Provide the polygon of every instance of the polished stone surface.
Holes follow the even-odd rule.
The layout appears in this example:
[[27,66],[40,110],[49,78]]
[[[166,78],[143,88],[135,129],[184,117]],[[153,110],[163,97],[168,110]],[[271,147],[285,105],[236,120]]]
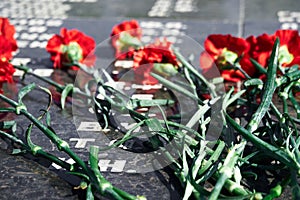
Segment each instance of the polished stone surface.
[[21,156],[10,156],[6,151],[0,150],[0,158],[1,162],[0,173],[0,189],[1,199],[11,200],[18,199],[30,199],[43,200],[50,199],[57,200],[61,199],[72,200],[78,199],[78,196],[72,192],[72,187],[66,182],[57,176],[57,174],[50,171],[46,168],[35,162],[25,159]]
[[[20,49],[15,58],[21,58],[22,63],[29,60],[29,66],[36,70],[42,69],[44,73],[52,67],[48,54],[44,48],[49,38],[63,27],[71,29],[76,28],[93,37],[97,43],[105,46],[105,59],[109,60],[112,52],[109,46],[106,47],[105,42],[108,38],[112,27],[123,20],[135,18],[139,21],[144,31],[144,40],[148,41],[158,36],[165,36],[173,40],[179,45],[182,35],[186,35],[197,41],[201,45],[207,36],[214,33],[225,34],[232,34],[238,36],[260,35],[265,32],[272,33],[280,28],[291,28],[299,30],[300,16],[300,2],[293,0],[282,1],[278,0],[253,1],[239,0],[146,0],[142,1],[130,0],[45,0],[38,1],[32,0],[23,1],[16,0],[3,0],[0,5],[0,16],[9,17],[16,27],[18,44]],[[79,182],[76,178],[68,176],[56,166],[42,160],[32,161],[28,158],[9,155],[11,149],[2,140],[0,147],[0,177],[1,181],[0,188],[1,199],[83,199],[71,190]],[[118,187],[134,194],[144,195],[151,199],[175,199],[179,199],[181,191],[176,188],[176,181],[173,186],[170,183],[172,179],[166,172],[160,171],[143,174],[136,174],[128,173],[139,160],[132,156],[125,162],[116,157],[108,157],[108,153],[103,153],[101,158],[108,166],[103,165],[102,170],[105,177]],[[62,138],[69,142],[74,151],[86,160],[88,156],[86,146],[78,148],[78,138],[83,137],[90,139],[95,137],[92,131],[78,131],[81,122],[75,122],[72,116],[72,106],[68,102],[66,110],[62,111],[57,104],[51,108],[52,123],[53,127]],[[31,112],[36,113],[47,105],[47,98],[42,96],[40,91],[34,91],[31,95],[25,98],[24,102],[28,105]],[[42,136],[38,130],[34,129],[31,137],[35,143],[41,145],[47,150],[67,160],[68,158],[53,145],[46,137]],[[55,72],[50,72],[49,77],[57,81],[62,80],[72,82],[72,74]],[[17,119],[19,134],[23,134],[29,122],[22,117]],[[31,77],[26,79],[24,83],[35,82],[48,86]],[[90,144],[97,144],[97,140],[87,143]],[[287,194],[281,199],[286,199],[291,195]],[[14,119],[14,116],[7,116],[6,119]],[[113,165],[117,160],[118,166]],[[45,167],[39,166],[38,161]],[[98,127],[89,125],[94,129]]]

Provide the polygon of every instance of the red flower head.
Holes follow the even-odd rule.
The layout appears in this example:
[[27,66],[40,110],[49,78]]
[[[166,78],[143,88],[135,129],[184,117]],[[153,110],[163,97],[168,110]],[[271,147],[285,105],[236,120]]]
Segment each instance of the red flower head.
[[[12,83],[13,82],[13,78],[12,77],[15,71],[15,70],[11,63],[10,65],[9,59],[11,58],[11,51],[10,52],[6,52],[1,49],[0,54],[0,87],[1,89],[2,88],[2,84],[6,82]],[[0,37],[0,45],[1,47],[6,41],[6,46],[2,46],[5,47],[6,47],[6,50],[9,50],[9,48],[8,48],[10,45],[10,51],[12,48],[13,48],[11,43],[7,40],[6,40],[2,37]],[[0,89],[0,93],[1,92],[3,91]]]
[[12,83],[13,82],[13,78],[12,77],[15,71],[14,67],[10,63],[9,61],[4,58],[6,57],[3,57],[0,61],[0,85],[2,88],[2,84],[6,82]]
[[251,36],[246,39],[250,45],[251,49],[250,47],[249,53],[250,57],[254,59],[259,62],[262,66],[266,66],[267,64],[267,60],[270,54],[270,50],[271,51],[275,40],[274,36],[266,35],[268,34],[264,34],[260,36],[259,35],[256,39],[254,36]]
[[134,62],[133,66],[137,83],[144,84],[155,84],[159,82],[149,74],[153,69],[157,73],[166,76],[175,74],[178,71],[174,68],[180,65],[171,49],[171,43],[165,39],[161,41],[161,40],[157,39],[153,44],[150,44],[139,50],[134,54]]
[[0,16],[0,36],[2,36],[10,42],[12,47],[12,51],[16,51],[17,49],[17,45],[16,41],[14,37],[15,31],[15,29],[13,25],[11,25],[8,19],[9,18],[1,18]]
[[225,35],[215,34],[210,36],[205,40],[204,44],[206,52],[203,52],[200,56],[200,64],[201,68],[205,71],[211,69],[214,64],[216,64],[225,80],[235,82],[245,79],[245,76],[239,70],[231,69],[223,69],[223,67],[229,66],[233,64],[238,58],[242,56],[242,58],[239,63],[243,70],[251,76],[255,73],[255,68],[251,64],[249,60],[249,56],[247,54],[249,50],[250,46],[248,42],[242,38],[234,37],[230,35]]
[[294,30],[279,30],[275,32],[275,37],[279,37],[280,41],[279,56],[279,63],[284,67],[288,67],[296,64],[300,66],[300,37],[298,31]]
[[14,67],[11,65],[9,61],[12,57],[12,52],[14,48],[13,44],[3,36],[0,36],[0,47],[1,45],[0,52],[0,88],[1,88],[3,83],[6,82],[13,82],[13,77],[12,79],[13,74],[15,71]]
[[[63,68],[65,63],[81,62],[89,66],[93,65],[95,60],[94,51],[96,45],[94,39],[88,36],[77,30],[68,30],[62,27],[60,35],[54,35],[48,42],[46,47],[47,51],[51,54],[51,59],[54,63],[54,68]],[[73,67],[71,68],[75,70],[79,68]]]
[[132,20],[130,21],[125,21],[113,27],[111,35],[111,40],[112,44],[115,49],[115,57],[119,59],[133,58],[134,50],[143,45],[141,43],[142,32],[140,27],[137,21],[136,20]]
[[297,30],[278,30],[272,35],[264,34],[256,38],[252,36],[246,39],[251,45],[250,56],[260,63],[263,67],[267,67],[268,60],[270,56],[275,40],[278,37],[280,41],[279,56],[279,62],[282,67],[288,67],[296,64],[300,65],[300,37]]
[[0,60],[10,60],[12,57],[12,52],[14,51],[14,47],[12,43],[4,37],[2,36],[0,36]]

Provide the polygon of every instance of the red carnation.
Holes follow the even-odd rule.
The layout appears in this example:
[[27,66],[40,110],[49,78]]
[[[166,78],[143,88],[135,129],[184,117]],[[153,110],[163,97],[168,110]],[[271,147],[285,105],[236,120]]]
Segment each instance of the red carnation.
[[134,31],[130,33],[132,35],[130,36],[136,37],[140,39],[142,35],[141,30],[139,24],[136,20],[133,20],[129,21],[123,21],[123,22],[119,24],[114,26],[112,30],[111,36],[118,35],[122,32],[124,31],[133,30],[134,28]]
[[13,81],[13,77],[12,79],[13,74],[15,71],[14,67],[10,64],[8,60],[4,58],[3,57],[0,61],[0,85],[2,86],[3,83],[6,82],[12,83]]
[[205,71],[210,70],[214,64],[216,64],[225,80],[235,82],[245,79],[245,77],[241,71],[233,69],[224,69],[222,68],[232,65],[239,57],[243,57],[239,62],[239,64],[244,71],[251,76],[256,72],[255,68],[251,64],[249,60],[249,56],[247,54],[250,48],[250,46],[248,42],[242,38],[234,37],[230,35],[225,35],[215,34],[210,36],[205,40],[204,44],[206,52],[203,52],[200,56],[200,64],[201,68]]
[[256,38],[253,36],[251,36],[246,39],[250,45],[251,49],[250,47],[249,56],[259,62],[262,66],[266,66],[267,64],[267,60],[270,54],[270,52],[274,43],[274,37],[266,34],[264,34]]
[[279,56],[279,61],[282,66],[286,67],[290,66],[295,65],[295,64],[300,65],[300,37],[298,31],[294,30],[279,30],[275,32],[275,37],[279,37],[280,41]]
[[246,39],[251,45],[250,55],[264,67],[267,67],[268,60],[270,56],[275,40],[278,37],[280,41],[279,56],[279,62],[282,67],[288,67],[296,64],[300,65],[300,37],[298,31],[294,30],[278,30],[272,35],[265,34],[261,35],[256,38],[252,36]]
[[1,18],[0,16],[0,36],[2,36],[10,42],[12,47],[12,51],[16,51],[17,49],[17,45],[16,41],[14,37],[15,31],[15,29],[13,25],[11,25],[8,19],[9,18]]
[[2,87],[2,84],[5,82],[13,82],[13,77],[12,79],[13,74],[15,71],[14,67],[9,62],[12,57],[12,52],[14,48],[13,44],[8,39],[4,38],[5,37],[1,35],[0,38],[0,79],[0,87]]
[[142,46],[141,40],[142,34],[141,28],[136,20],[133,20],[129,21],[125,21],[113,27],[111,35],[111,41],[112,45],[115,49],[115,57],[119,59],[122,59],[133,58],[134,51],[139,47]]
[[[96,45],[94,39],[77,30],[68,30],[62,27],[60,35],[54,35],[48,42],[46,47],[47,51],[51,54],[51,59],[54,63],[54,68],[63,68],[65,63],[81,62],[89,66],[93,65],[95,60],[94,51]],[[71,69],[77,69],[79,68],[73,67]]]
[[[134,54],[134,63],[133,65],[135,74],[135,78],[137,83],[144,84],[155,84],[159,82],[149,74],[154,69],[155,72],[165,76],[172,75],[178,71],[174,68],[179,64],[174,54],[171,49],[171,44],[173,44],[165,39],[163,40],[157,40],[152,44],[150,44],[139,50]],[[160,63],[160,65],[155,65],[155,63]]]
[[0,58],[2,61],[5,57],[5,60],[9,60],[12,59],[12,52],[13,52],[15,47],[13,45],[11,42],[12,41],[7,40],[5,37],[0,35]]
[[[15,71],[15,69],[9,61],[12,57],[12,49],[14,48],[12,44],[8,40],[1,36],[0,37],[0,46],[2,47],[0,50],[0,89],[1,87],[2,89],[2,84],[6,82],[11,83],[13,82],[13,77],[12,77]],[[0,90],[1,92],[1,89]]]

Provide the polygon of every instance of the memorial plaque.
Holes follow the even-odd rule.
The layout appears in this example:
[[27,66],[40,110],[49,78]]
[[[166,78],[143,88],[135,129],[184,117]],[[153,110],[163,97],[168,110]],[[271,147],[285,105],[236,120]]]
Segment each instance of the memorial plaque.
[[[153,86],[127,83],[125,75],[130,72],[132,62],[117,61],[111,60],[114,52],[108,40],[112,27],[125,19],[134,18],[138,20],[143,31],[142,42],[147,43],[158,37],[165,37],[186,52],[191,46],[185,45],[183,38],[188,37],[202,45],[205,38],[210,34],[231,34],[237,36],[259,35],[265,32],[272,33],[279,28],[299,30],[300,16],[299,3],[295,1],[287,1],[283,3],[279,1],[247,1],[241,0],[219,1],[191,0],[159,0],[141,1],[127,0],[123,1],[85,0],[51,0],[33,1],[3,0],[0,6],[0,16],[9,18],[16,30],[16,37],[19,49],[12,61],[15,64],[23,64],[32,68],[35,74],[58,81],[73,83],[76,76],[73,72],[54,70],[49,55],[45,49],[47,42],[54,34],[58,34],[61,28],[77,29],[94,38],[101,47],[97,53],[101,54],[102,63],[107,63],[105,67],[113,77],[119,77],[117,83],[121,89],[131,94],[133,98],[142,99],[151,99],[160,98],[156,94],[165,95],[166,88],[158,84]],[[81,192],[70,189],[79,185],[79,179],[66,173],[60,166],[31,156],[19,157],[15,158],[2,150],[12,147],[2,140],[0,155],[2,161],[1,174],[2,181],[0,190],[0,194],[7,199],[25,198],[40,199],[83,199]],[[140,165],[148,165],[146,157],[139,152],[143,144],[142,140],[132,141],[118,147],[119,154],[114,154],[109,151],[99,152],[99,169],[112,184],[134,195],[144,195],[149,199],[178,199],[182,198],[183,189],[179,187],[179,181],[174,178],[168,167],[155,171],[147,171],[147,173],[137,173],[135,166]],[[102,128],[92,108],[74,109],[71,98],[67,100],[66,108],[62,111],[60,102],[55,99],[55,89],[33,77],[25,77],[24,83],[34,82],[54,91],[54,102],[51,108],[51,123],[53,128],[60,137],[69,143],[73,151],[79,155],[83,160],[88,161],[88,146],[103,144],[103,138],[109,139],[106,145],[113,144],[121,135],[110,127]],[[59,150],[35,127],[32,132],[32,141],[36,144],[41,146],[46,150],[71,164],[75,162]],[[29,112],[38,115],[40,109],[46,109],[48,97],[40,91],[33,91],[24,100]],[[19,135],[23,135],[30,122],[23,117],[17,117],[9,115],[2,119],[15,119],[18,124],[17,130]],[[23,73],[18,70],[14,73],[16,91],[22,87],[21,77]],[[131,128],[127,122],[126,114],[115,117],[124,129]],[[37,192],[25,185],[37,184],[46,184],[38,190],[47,190],[47,192]],[[27,173],[30,177],[23,179],[18,177]],[[127,155],[128,149],[139,153]],[[195,57],[194,62],[198,63],[200,52]],[[140,113],[147,112],[147,107],[140,110]],[[54,188],[48,188],[50,184],[55,181]],[[57,194],[49,195],[58,188]],[[35,179],[36,173],[41,173],[39,177]],[[61,183],[62,179],[71,185]],[[17,92],[12,92],[14,99]],[[21,165],[27,166],[22,169]],[[39,163],[42,167],[35,164]]]

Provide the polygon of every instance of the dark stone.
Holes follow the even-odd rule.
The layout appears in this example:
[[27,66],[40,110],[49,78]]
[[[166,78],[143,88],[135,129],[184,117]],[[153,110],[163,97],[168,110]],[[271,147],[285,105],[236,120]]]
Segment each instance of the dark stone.
[[[100,0],[90,3],[86,3],[82,0],[72,2],[68,1],[60,1],[65,5],[70,5],[71,9],[67,11],[68,19],[62,19],[62,26],[54,27],[47,27],[47,34],[59,34],[61,27],[65,27],[69,29],[78,29],[95,39],[96,43],[105,46],[96,52],[97,56],[104,58],[105,63],[104,68],[112,63],[111,57],[115,54],[108,44],[111,30],[114,25],[128,19],[136,18],[139,22],[146,22],[150,21],[166,23],[171,22],[181,22],[186,26],[182,31],[201,45],[209,34],[231,34],[237,36],[259,35],[265,32],[271,34],[280,28],[277,12],[283,10],[297,11],[300,5],[299,1],[291,0],[267,0],[263,1],[257,0],[248,1],[244,0],[195,0],[193,4],[195,11],[183,13],[173,10],[177,0],[171,0],[168,16],[160,17],[148,17],[148,13],[157,0],[138,1],[134,0]],[[78,181],[60,171],[53,172],[49,162],[38,160],[40,164],[20,156],[13,156],[3,150],[11,145],[0,140],[0,158],[1,162],[0,169],[0,199],[75,199],[79,198],[72,189],[72,185]],[[111,173],[107,171],[103,175],[116,186],[135,195],[144,195],[149,199],[180,199],[183,191],[179,189],[177,181],[169,170],[141,174],[119,173]],[[73,147],[77,143],[68,141],[73,137],[93,137],[94,133],[86,132],[78,133],[75,126],[80,122],[74,121],[72,114],[72,107],[70,103],[66,103],[66,110],[60,110],[59,94],[50,111],[54,130]],[[21,48],[16,57],[31,58],[30,68],[51,68],[53,64],[49,60],[49,55],[44,48],[27,48]],[[35,91],[23,99],[29,110],[37,116],[41,108],[45,109],[47,104],[47,97],[40,91]],[[34,128],[32,132],[32,138],[33,142],[44,147],[46,151],[53,153],[61,157],[67,158],[63,152],[59,152],[53,143],[38,130]],[[18,123],[18,134],[23,135],[30,122],[25,117],[10,115],[0,119],[16,119]],[[51,79],[72,83],[74,75],[66,71],[57,71],[51,75]],[[142,155],[137,157],[132,156],[127,158],[127,164],[130,169],[141,163],[148,164]],[[72,149],[84,159],[88,159],[87,149]],[[50,87],[35,78],[27,76],[24,83],[35,82],[49,88]],[[103,158],[113,160],[119,159],[117,154],[110,154],[105,152]],[[12,5],[10,0],[4,0],[4,4],[0,8],[0,16],[4,9]],[[287,190],[280,199],[291,199],[291,191]],[[23,33],[28,33],[27,27],[18,33],[19,37]],[[182,45],[182,49],[188,49],[192,52],[191,47]],[[150,37],[160,36],[162,30],[155,29],[159,34]],[[197,63],[200,52],[196,52],[195,59]],[[98,140],[91,144],[97,145]],[[29,4],[35,1],[25,1]],[[23,84],[17,84],[19,89]],[[20,1],[14,1],[16,5]],[[110,133],[116,137],[116,133]],[[21,12],[22,8],[17,11]],[[15,19],[20,20],[17,16]],[[102,197],[98,198],[107,199]]]
[[10,155],[6,152],[0,149],[0,158],[1,162],[0,169],[0,189],[1,199],[13,200],[16,199],[27,199],[44,200],[48,199],[55,200],[63,199],[74,200],[79,198],[72,191],[72,187],[54,173],[48,169],[30,160],[24,159],[24,157]]

